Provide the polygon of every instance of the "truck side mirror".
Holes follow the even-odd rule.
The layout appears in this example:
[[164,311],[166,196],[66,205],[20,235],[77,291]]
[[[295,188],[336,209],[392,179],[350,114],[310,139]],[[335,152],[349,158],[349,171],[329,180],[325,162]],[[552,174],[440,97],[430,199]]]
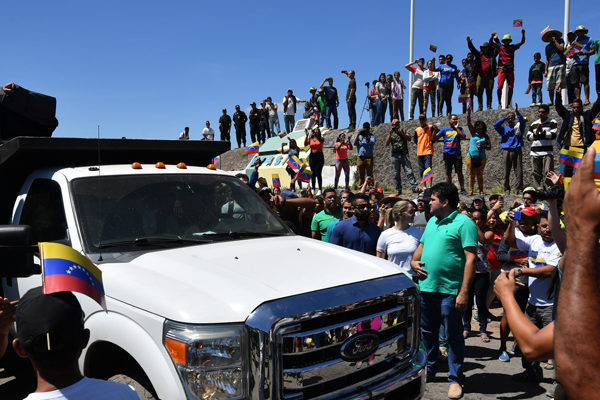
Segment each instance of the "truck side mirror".
[[0,225],[0,277],[25,277],[41,273],[41,267],[34,263],[34,253],[37,249],[37,244],[32,242],[31,227],[28,225]]

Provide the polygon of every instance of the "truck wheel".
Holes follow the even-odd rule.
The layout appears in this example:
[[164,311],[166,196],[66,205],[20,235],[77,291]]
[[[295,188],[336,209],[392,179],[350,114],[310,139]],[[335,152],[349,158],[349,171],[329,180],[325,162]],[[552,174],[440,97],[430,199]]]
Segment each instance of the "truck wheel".
[[[158,400],[158,397],[155,396],[152,389],[149,389],[133,377],[129,376],[125,374],[118,374],[113,376],[108,379],[110,381],[121,383],[128,385],[134,388],[142,400]],[[136,374],[130,374],[134,376]]]

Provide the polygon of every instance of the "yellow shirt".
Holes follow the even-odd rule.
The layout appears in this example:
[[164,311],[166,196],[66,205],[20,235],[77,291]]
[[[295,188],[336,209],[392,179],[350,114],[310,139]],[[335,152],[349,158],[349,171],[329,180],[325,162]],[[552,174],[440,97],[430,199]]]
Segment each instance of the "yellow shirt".
[[573,124],[571,129],[570,140],[569,142],[571,147],[572,146],[583,147],[584,145],[581,136],[578,118],[574,116]]

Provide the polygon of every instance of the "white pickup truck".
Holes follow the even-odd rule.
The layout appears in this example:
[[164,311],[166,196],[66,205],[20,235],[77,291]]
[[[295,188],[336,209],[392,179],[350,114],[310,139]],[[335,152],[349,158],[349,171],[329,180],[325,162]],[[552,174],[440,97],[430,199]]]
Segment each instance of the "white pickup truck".
[[86,376],[127,382],[137,388],[145,399],[417,399],[423,396],[425,355],[419,348],[419,292],[410,279],[388,261],[295,235],[247,185],[228,173],[190,165],[207,165],[219,145],[192,141],[44,138],[17,137],[0,145],[0,177],[5,188],[0,199],[0,274],[4,296],[15,300],[32,287],[42,285],[36,242],[47,241],[66,243],[89,258],[102,270],[107,310],[85,296],[77,295],[85,312],[85,326],[91,330],[91,341],[79,360]]

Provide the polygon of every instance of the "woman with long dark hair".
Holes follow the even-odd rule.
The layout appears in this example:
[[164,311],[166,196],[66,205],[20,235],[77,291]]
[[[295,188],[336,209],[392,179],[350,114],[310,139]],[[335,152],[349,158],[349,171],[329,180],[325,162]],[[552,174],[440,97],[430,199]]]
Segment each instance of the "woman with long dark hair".
[[345,189],[350,190],[349,186],[350,172],[350,167],[348,157],[348,151],[353,149],[351,142],[352,136],[351,134],[347,139],[345,133],[341,133],[337,138],[334,148],[336,155],[335,173],[334,188],[337,189],[339,179],[343,168],[345,176]]
[[318,183],[319,191],[319,195],[322,191],[322,171],[324,164],[324,157],[323,150],[324,142],[319,127],[315,126],[312,130],[312,132],[305,128],[306,137],[305,135],[304,146],[309,145],[311,150],[308,160],[310,169],[312,173],[311,183],[313,188],[316,188],[315,183]]
[[469,148],[466,159],[467,167],[469,171],[469,195],[473,195],[475,178],[477,178],[479,189],[479,194],[484,195],[483,174],[486,162],[486,150],[491,150],[491,142],[489,137],[487,134],[487,125],[481,120],[476,121],[474,125],[471,122],[471,108],[468,108],[467,119],[467,123],[472,136],[470,140]]
[[388,91],[386,87],[386,77],[385,73],[381,73],[378,81],[375,87],[377,95],[376,106],[376,110],[375,125],[378,125],[384,122],[385,114],[387,106],[389,95]]

